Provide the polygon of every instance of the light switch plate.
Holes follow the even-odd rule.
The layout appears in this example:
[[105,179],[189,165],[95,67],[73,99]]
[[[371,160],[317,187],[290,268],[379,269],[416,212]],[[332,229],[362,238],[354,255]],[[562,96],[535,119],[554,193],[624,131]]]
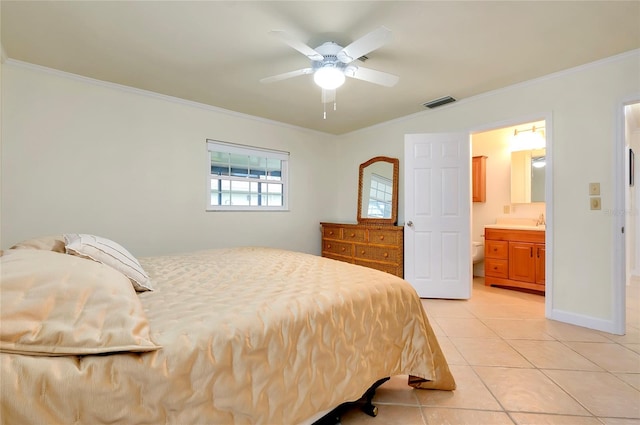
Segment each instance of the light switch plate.
[[595,196],[600,195],[600,183],[596,182],[594,183],[589,183],[589,195],[591,196]]
[[601,208],[601,198],[599,197],[591,197],[590,200],[590,209],[593,210],[600,210]]

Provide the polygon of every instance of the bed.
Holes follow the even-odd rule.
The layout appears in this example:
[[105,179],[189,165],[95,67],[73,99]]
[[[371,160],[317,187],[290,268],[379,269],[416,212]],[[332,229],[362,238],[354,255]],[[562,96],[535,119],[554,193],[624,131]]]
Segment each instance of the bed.
[[[91,424],[112,423],[147,424],[310,424],[343,403],[358,400],[374,383],[393,375],[409,375],[409,384],[419,389],[453,390],[456,385],[418,296],[409,284],[393,275],[309,254],[269,248],[251,247],[207,250],[183,254],[127,259],[147,280],[132,275],[124,262],[113,264],[90,252],[69,251],[69,240],[50,236],[19,244],[0,256],[2,277],[1,372],[1,423],[31,424]],[[131,256],[123,247],[112,242],[125,256]]]

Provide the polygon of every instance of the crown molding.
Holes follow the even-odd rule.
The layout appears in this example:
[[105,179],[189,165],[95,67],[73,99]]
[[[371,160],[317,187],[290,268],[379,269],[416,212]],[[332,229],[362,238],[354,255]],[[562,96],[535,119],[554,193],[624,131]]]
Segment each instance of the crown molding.
[[333,136],[332,134],[319,131],[278,121],[226,109],[198,102],[188,100],[168,95],[111,82],[101,80],[26,62],[9,58],[7,58],[4,64],[18,68],[21,68],[52,75],[93,85],[160,100],[199,109],[205,110],[230,116],[237,118],[250,120],[272,125],[324,136]]
[[559,71],[536,78],[482,93],[468,98],[458,99],[454,102],[439,107],[432,110],[425,110],[391,120],[383,122],[347,133],[339,136],[345,136],[355,134],[391,124],[398,123],[409,120],[432,113],[450,108],[455,108],[470,102],[489,97],[517,88],[525,87],[545,81],[567,76],[610,63],[621,61],[629,58],[636,57],[640,60],[640,49],[634,49],[629,51],[571,68]]

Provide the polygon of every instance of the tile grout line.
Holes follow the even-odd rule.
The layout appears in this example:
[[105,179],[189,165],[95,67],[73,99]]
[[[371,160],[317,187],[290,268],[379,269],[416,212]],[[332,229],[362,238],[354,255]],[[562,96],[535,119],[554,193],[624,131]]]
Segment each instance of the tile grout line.
[[[573,342],[599,344],[616,344],[622,346],[627,353],[638,354],[638,352],[624,344],[638,344],[632,338],[623,341],[596,331],[592,334],[601,337],[603,341],[583,340],[579,337],[575,342],[564,336],[565,331],[561,328],[552,334],[542,328],[539,338],[508,338],[500,333],[489,324],[491,319],[509,320],[509,317],[490,317],[491,293],[483,300],[481,304],[475,308],[470,304],[461,304],[462,312],[450,316],[446,315],[440,316],[434,314],[430,317],[440,328],[444,337],[448,339],[452,348],[466,364],[458,365],[470,368],[497,404],[513,423],[517,423],[513,415],[519,413],[524,413],[557,416],[566,416],[580,418],[593,418],[599,423],[604,423],[603,418],[637,419],[617,415],[598,416],[589,408],[581,402],[555,380],[547,372],[555,370],[573,372],[594,372],[611,375],[631,389],[636,391],[640,390],[630,383],[625,381],[613,371],[601,366],[572,347],[567,344]],[[488,385],[479,375],[476,369],[478,367],[517,369],[527,369],[536,370],[555,387],[584,410],[585,415],[570,413],[565,413],[517,411],[508,411],[505,407],[491,390]],[[496,335],[491,338],[501,340],[512,350],[528,363],[530,367],[522,367],[490,365],[472,365],[466,356],[453,341],[452,338],[467,339],[485,339],[477,336],[452,337],[439,322],[445,323],[449,318],[460,319],[471,319],[476,320]],[[546,341],[558,343],[563,347],[568,349],[589,364],[597,368],[598,370],[550,367],[546,368],[539,367],[514,345],[516,341]],[[421,409],[438,408],[457,410],[500,412],[499,410],[470,408],[446,406],[426,406],[417,401]],[[524,317],[517,317],[517,320],[551,322],[545,317],[526,317],[536,311],[531,311]],[[505,302],[504,305],[516,305],[520,302],[530,302],[525,298],[520,298],[511,302]],[[627,322],[627,332],[639,329]],[[618,374],[634,374],[634,372],[622,372]],[[540,339],[540,337],[548,337],[551,339]],[[423,304],[427,310],[427,303]],[[423,421],[427,421],[423,414]],[[585,328],[587,332],[593,331]],[[482,314],[488,310],[488,314]]]
[[[599,420],[595,414],[561,386],[541,369],[537,367],[535,363],[531,361],[511,344],[508,340],[498,333],[494,331],[502,341],[503,341],[520,356],[528,362],[532,367],[530,368],[536,370],[548,379],[561,391],[566,394],[569,398],[573,400],[594,418]],[[488,387],[482,378],[478,375],[476,370],[472,367],[474,372],[487,388],[493,396],[503,408],[502,404]],[[472,312],[470,313],[483,324],[493,331],[483,319]],[[549,335],[555,341],[562,343],[562,341],[558,340],[555,336]],[[510,419],[517,423],[510,414]],[[549,414],[552,412],[544,412],[544,414]],[[510,413],[505,408],[505,412]]]

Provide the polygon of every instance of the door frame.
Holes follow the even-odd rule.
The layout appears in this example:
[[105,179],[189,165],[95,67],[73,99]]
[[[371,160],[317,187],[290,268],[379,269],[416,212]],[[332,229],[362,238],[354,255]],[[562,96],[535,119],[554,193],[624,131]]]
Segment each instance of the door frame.
[[626,226],[626,214],[627,172],[628,168],[626,146],[626,135],[625,128],[626,122],[624,109],[627,105],[640,102],[640,93],[636,93],[620,100],[615,109],[615,139],[613,173],[614,191],[614,215],[612,222],[613,241],[612,258],[612,328],[611,333],[624,335],[626,331],[626,250],[625,241],[627,233],[621,231]]
[[474,134],[503,128],[516,126],[525,123],[544,120],[545,122],[546,149],[545,192],[545,219],[546,223],[545,236],[545,317],[554,319],[553,288],[553,205],[553,116],[551,111],[547,111],[540,113],[514,117],[501,121],[476,126],[469,129],[470,140],[472,144]]

